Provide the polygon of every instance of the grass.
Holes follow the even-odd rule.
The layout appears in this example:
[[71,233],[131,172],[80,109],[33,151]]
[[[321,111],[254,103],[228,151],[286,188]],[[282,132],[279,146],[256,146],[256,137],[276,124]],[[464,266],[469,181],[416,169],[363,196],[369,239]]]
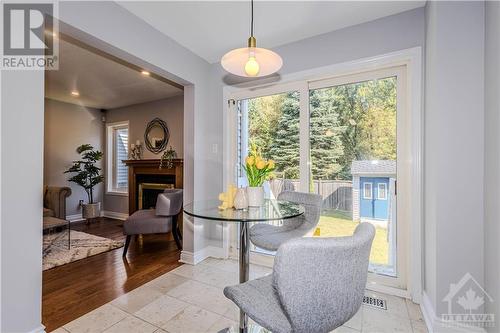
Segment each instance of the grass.
[[[358,223],[352,221],[352,219],[349,215],[335,210],[323,212],[318,225],[319,231],[319,236],[314,237],[335,237],[348,236],[352,235]],[[388,265],[388,252],[387,229],[378,227],[376,227],[376,234],[374,239],[370,256],[370,262],[373,263],[383,265]],[[318,231],[316,228],[316,234]]]

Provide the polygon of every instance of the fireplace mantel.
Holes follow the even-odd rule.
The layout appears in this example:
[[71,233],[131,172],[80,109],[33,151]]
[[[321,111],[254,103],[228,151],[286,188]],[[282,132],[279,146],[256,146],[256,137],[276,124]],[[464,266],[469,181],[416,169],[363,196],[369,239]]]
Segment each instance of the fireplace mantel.
[[137,210],[137,202],[138,190],[137,175],[168,175],[175,176],[175,188],[183,188],[183,159],[173,159],[173,168],[166,168],[165,165],[160,169],[160,159],[145,159],[141,160],[126,160],[122,161],[128,166],[128,186],[129,208],[129,213],[130,215]]

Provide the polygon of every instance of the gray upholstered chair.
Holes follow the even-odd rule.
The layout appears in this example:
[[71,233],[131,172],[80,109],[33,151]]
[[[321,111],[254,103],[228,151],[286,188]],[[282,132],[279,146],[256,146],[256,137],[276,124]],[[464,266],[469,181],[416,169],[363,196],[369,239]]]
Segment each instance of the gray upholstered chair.
[[305,213],[301,216],[292,219],[288,219],[281,226],[277,226],[261,223],[253,225],[250,229],[250,239],[253,244],[261,248],[271,251],[276,251],[282,243],[293,238],[302,237],[315,228],[319,221],[322,205],[322,197],[316,194],[288,191],[283,191],[278,196],[278,200],[286,200],[303,205],[305,209]]
[[361,223],[356,229],[353,236],[333,238],[301,238],[288,241],[279,248],[276,255],[272,274],[267,276],[238,285],[224,288],[224,294],[258,324],[275,333],[318,333],[329,332],[342,325],[355,315],[361,306],[366,284],[370,250],[375,233],[374,227],[368,223]]
[[123,253],[123,257],[125,257],[129,246],[132,235],[163,233],[173,232],[172,233],[178,249],[182,249],[181,242],[182,238],[177,221],[178,215],[181,211],[183,202],[183,189],[167,189],[158,195],[155,209],[142,210],[138,210],[128,217],[123,226],[124,234],[127,235]]

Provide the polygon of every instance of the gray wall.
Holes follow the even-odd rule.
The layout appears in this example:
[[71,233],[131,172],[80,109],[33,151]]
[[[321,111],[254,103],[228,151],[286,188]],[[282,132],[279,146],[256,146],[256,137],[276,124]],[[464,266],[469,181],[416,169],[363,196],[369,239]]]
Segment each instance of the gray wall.
[[[74,160],[79,158],[79,154],[76,153],[76,149],[79,145],[87,143],[93,145],[95,149],[104,152],[104,124],[102,121],[102,114],[100,110],[96,109],[49,99],[45,99],[44,148],[44,184],[51,186],[69,186],[72,190],[71,196],[66,200],[66,215],[72,215],[81,214],[81,209],[78,204],[80,200],[89,201],[83,188],[66,180],[71,176],[63,173],[71,163]],[[103,198],[103,183],[95,187],[94,196],[96,201],[101,202]],[[102,168],[104,164],[102,160],[98,165]]]
[[[129,143],[135,143],[137,139],[144,143],[144,133],[148,122],[157,117],[165,121],[169,127],[170,139],[168,145],[172,147],[177,153],[179,158],[183,158],[183,119],[184,97],[182,95],[153,102],[138,104],[121,108],[111,109],[106,112],[106,122],[110,123],[124,121],[129,121]],[[106,211],[128,214],[128,197],[119,195],[105,194],[104,201],[104,207]],[[162,154],[155,154],[146,149],[143,144],[143,159],[150,159],[160,158]]]
[[485,256],[485,281],[486,289],[495,302],[486,306],[486,313],[494,313],[497,320],[497,327],[489,328],[489,332],[498,332],[498,320],[500,320],[500,287],[499,283],[500,269],[500,226],[498,218],[498,209],[500,201],[500,32],[500,2],[488,1],[485,8],[486,19],[485,32],[485,149],[485,193],[485,246],[484,250]]
[[1,220],[0,224],[1,250],[1,324],[0,331],[12,333],[41,331],[41,299],[42,267],[41,260],[42,236],[42,225],[43,149],[44,95],[44,71],[21,70],[19,71],[1,71],[1,78]]
[[446,304],[442,300],[449,290],[451,283],[456,283],[469,271],[482,286],[484,281],[483,250],[484,235],[483,230],[484,216],[483,212],[484,128],[484,2],[435,2],[427,2],[427,23],[425,105],[425,189],[424,193],[425,207],[425,292],[437,315],[447,312]]

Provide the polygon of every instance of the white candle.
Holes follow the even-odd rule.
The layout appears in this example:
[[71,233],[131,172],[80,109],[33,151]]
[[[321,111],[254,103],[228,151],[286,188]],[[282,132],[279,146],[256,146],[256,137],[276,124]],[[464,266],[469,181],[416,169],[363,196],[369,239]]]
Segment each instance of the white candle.
[[137,146],[140,146],[141,144],[140,140],[137,140],[136,143]]
[[135,144],[131,143],[133,144],[130,145],[131,149],[135,149]]

